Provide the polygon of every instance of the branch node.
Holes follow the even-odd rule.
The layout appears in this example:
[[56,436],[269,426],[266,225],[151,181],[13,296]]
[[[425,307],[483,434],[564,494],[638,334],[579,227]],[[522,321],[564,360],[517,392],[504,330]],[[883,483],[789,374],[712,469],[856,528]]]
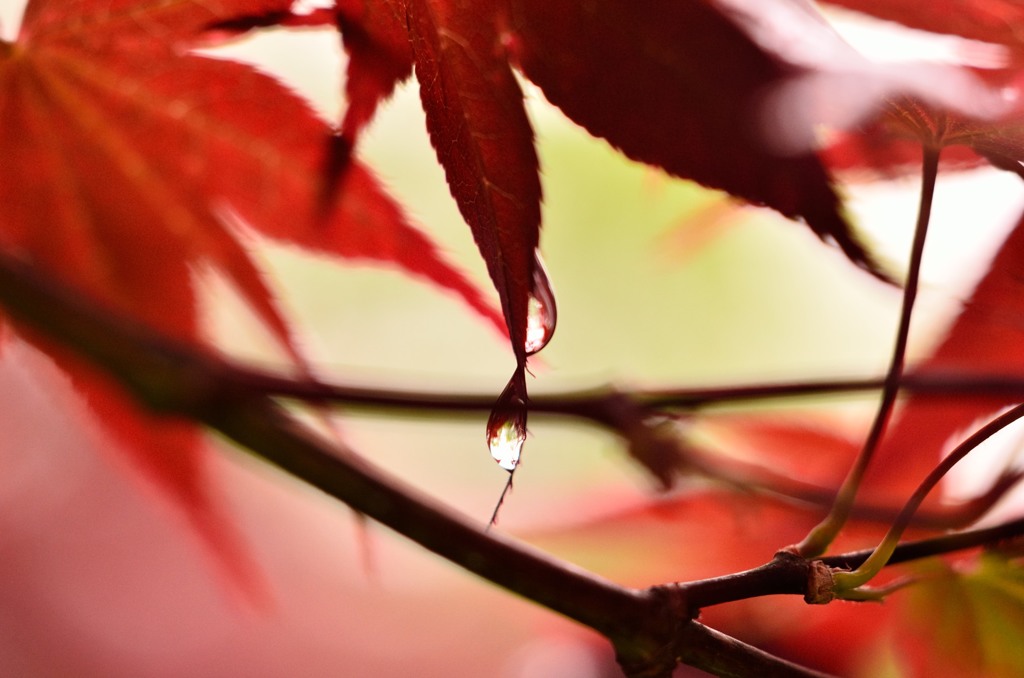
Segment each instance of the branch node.
[[617,660],[627,678],[659,678],[671,675],[681,660],[680,647],[685,646],[686,629],[700,612],[691,606],[685,588],[675,582],[652,587],[646,592],[652,611],[649,621],[654,621],[653,633],[643,647],[631,644],[630,640],[615,642]]
[[804,598],[805,602],[812,605],[825,605],[835,599],[835,583],[832,568],[819,560],[809,562],[807,588]]

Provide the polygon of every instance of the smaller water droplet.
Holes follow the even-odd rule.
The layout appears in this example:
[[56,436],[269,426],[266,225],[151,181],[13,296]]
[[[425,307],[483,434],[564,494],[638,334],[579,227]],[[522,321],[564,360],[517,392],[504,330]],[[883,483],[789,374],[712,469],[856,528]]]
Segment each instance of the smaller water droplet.
[[527,328],[525,347],[526,354],[531,355],[537,353],[547,345],[554,333],[557,320],[557,310],[554,295],[542,260],[538,253],[535,257],[533,285],[528,303]]
[[487,423],[487,443],[492,457],[501,467],[511,472],[516,469],[526,437],[526,407],[525,400],[520,394],[518,375],[514,375],[496,403]]
[[503,468],[511,472],[517,467],[526,436],[524,417],[514,414],[508,417],[492,419],[488,425],[488,444],[492,458]]

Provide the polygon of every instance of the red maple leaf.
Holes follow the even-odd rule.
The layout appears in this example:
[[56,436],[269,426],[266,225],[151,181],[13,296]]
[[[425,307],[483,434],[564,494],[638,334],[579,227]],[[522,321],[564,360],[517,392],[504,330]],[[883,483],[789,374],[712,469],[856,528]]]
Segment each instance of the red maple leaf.
[[813,152],[783,157],[767,144],[759,129],[759,112],[762,95],[802,71],[766,52],[713,2],[606,2],[599,6],[567,0],[511,0],[507,28],[511,55],[530,79],[541,87],[548,99],[591,133],[604,138],[631,158],[659,166],[673,174],[776,209],[788,217],[804,219],[819,236],[834,239],[853,261],[868,266],[868,258],[838,211],[838,201],[826,172]]
[[343,46],[349,57],[346,73],[345,92],[348,104],[340,130],[349,145],[354,145],[361,131],[373,116],[379,104],[392,93],[396,85],[412,75],[413,55],[407,29],[397,5],[391,1],[369,2],[362,0],[339,0],[336,4],[337,22],[344,36]]
[[[819,156],[809,149],[784,155],[765,135],[762,120],[765,96],[816,74],[819,64],[777,53],[787,30],[812,27],[815,44],[825,44],[822,64],[834,59],[839,70],[861,63],[820,18],[791,8],[767,31],[755,21],[785,7],[773,5],[760,16],[751,2],[604,3],[599,8],[570,0],[537,2],[523,0],[459,3],[448,0],[347,0],[337,5],[337,16],[349,57],[346,91],[354,101],[341,125],[343,158],[379,104],[415,68],[430,134],[454,197],[473,232],[503,306],[513,344],[521,365],[534,250],[538,241],[540,189],[530,127],[523,110],[521,93],[505,61],[510,60],[570,117],[629,156],[806,221],[820,237],[836,241],[853,261],[873,269],[867,254],[853,237]],[[923,75],[894,78],[854,67],[855,75],[845,73],[840,85],[871,83],[874,90],[921,89]],[[969,88],[963,79],[943,90],[935,96],[948,102]],[[811,119],[790,123],[810,130]]]
[[520,348],[539,221],[537,163],[519,89],[504,60],[509,59],[572,119],[635,159],[804,220],[822,237],[836,241],[853,261],[871,268],[868,255],[853,238],[825,169],[812,150],[784,156],[762,135],[761,104],[765,94],[814,68],[789,62],[764,48],[748,34],[754,24],[737,9],[710,2],[604,3],[599,7],[568,0],[547,1],[517,0],[459,3],[450,0],[347,0],[338,4],[338,20],[349,57],[346,90],[354,102],[341,125],[347,151],[378,105],[414,67],[420,84],[427,125],[452,192],[477,241],[503,305],[516,351]]
[[495,22],[478,7],[488,8],[486,1],[470,12],[464,5],[444,0],[408,0],[403,3],[412,43],[416,72],[430,136],[448,180],[449,187],[481,250],[502,302],[514,350],[520,363],[525,360],[526,347],[527,303],[532,287],[536,246],[539,238],[541,191],[532,131],[523,106],[522,94],[503,52]]
[[[355,161],[330,205],[319,204],[321,170],[330,132],[306,103],[271,78],[241,64],[192,55],[188,48],[209,26],[235,16],[287,11],[291,0],[224,0],[200,3],[123,0],[34,1],[29,3],[17,42],[0,44],[0,241],[3,250],[32,262],[38,269],[106,305],[172,337],[193,342],[200,340],[191,270],[204,263],[223,271],[300,364],[285,320],[239,233],[243,224],[278,240],[337,256],[391,263],[453,292],[501,329],[503,322],[471,284],[442,260],[428,239],[413,228],[367,169]],[[75,366],[76,381],[137,464],[176,499],[237,576],[246,569],[220,523],[202,476],[202,451],[197,430],[156,422],[103,380]]]
[[430,137],[448,179],[450,190],[475,238],[501,302],[517,360],[522,366],[525,356],[528,299],[533,287],[535,252],[539,237],[541,192],[533,134],[522,103],[522,93],[507,62],[495,22],[494,6],[488,2],[464,5],[444,0],[387,0],[379,3],[347,0],[337,5],[338,19],[348,57],[346,92],[352,102],[340,127],[346,153],[379,104],[415,68]]
[[[447,178],[450,191],[472,232],[499,296],[517,365],[487,425],[489,447],[506,438],[515,453],[494,452],[506,469],[513,470],[526,429],[526,394],[525,373],[527,356],[543,347],[553,331],[554,303],[536,253],[539,240],[541,188],[532,131],[523,103],[523,95],[508,62],[497,26],[495,7],[491,2],[469,4],[440,0],[388,0],[379,4],[355,1],[339,5],[339,21],[350,57],[347,92],[363,98],[342,122],[340,157],[345,159],[359,131],[380,102],[408,72],[410,60],[417,76],[429,136]],[[528,336],[531,296],[541,301],[550,324],[539,341]],[[513,436],[498,434],[507,424]]]

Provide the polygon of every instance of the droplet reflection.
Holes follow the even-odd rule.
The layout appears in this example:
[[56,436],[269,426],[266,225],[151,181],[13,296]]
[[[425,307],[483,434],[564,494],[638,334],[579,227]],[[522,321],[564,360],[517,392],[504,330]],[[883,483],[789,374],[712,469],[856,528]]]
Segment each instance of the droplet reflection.
[[557,311],[554,295],[543,263],[538,253],[535,258],[535,265],[532,290],[528,302],[527,328],[525,346],[526,355],[531,355],[537,353],[547,345],[554,333],[557,320]]

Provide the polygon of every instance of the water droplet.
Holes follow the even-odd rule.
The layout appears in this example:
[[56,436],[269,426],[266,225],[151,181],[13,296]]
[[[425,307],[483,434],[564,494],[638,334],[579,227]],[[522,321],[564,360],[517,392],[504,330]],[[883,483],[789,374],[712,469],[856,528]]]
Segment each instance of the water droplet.
[[493,418],[488,422],[488,445],[492,456],[501,467],[511,472],[517,467],[526,436],[525,421],[525,416],[518,414],[512,414],[512,416]]
[[554,295],[543,263],[538,253],[535,257],[533,285],[528,303],[527,330],[526,334],[525,349],[527,356],[537,353],[547,345],[554,333],[557,320],[557,310]]
[[523,381],[517,373],[510,381],[496,403],[487,423],[487,441],[492,457],[501,467],[511,472],[516,469],[526,437],[526,417],[527,413],[525,400],[520,394],[520,385]]

